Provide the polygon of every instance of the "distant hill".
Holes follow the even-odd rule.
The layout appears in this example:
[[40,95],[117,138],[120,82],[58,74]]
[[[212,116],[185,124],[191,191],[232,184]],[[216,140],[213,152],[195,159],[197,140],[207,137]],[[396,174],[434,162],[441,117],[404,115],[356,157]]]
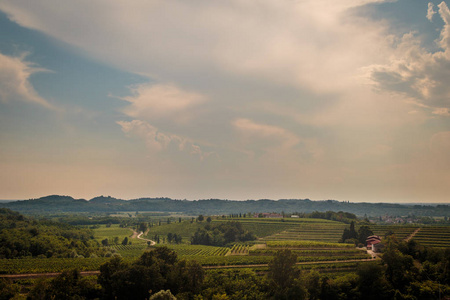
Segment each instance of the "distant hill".
[[450,205],[443,204],[435,205],[402,204],[382,203],[352,203],[345,201],[328,200],[316,201],[305,199],[290,199],[270,200],[266,199],[241,201],[213,199],[191,201],[187,200],[176,200],[168,198],[142,198],[130,200],[119,199],[108,196],[100,196],[89,200],[81,199],[75,199],[69,196],[52,195],[41,198],[0,203],[0,207],[4,207],[27,214],[49,214],[67,212],[106,212],[137,211],[178,212],[195,215],[204,214],[254,213],[267,212],[287,213],[302,212],[309,213],[315,211],[345,211],[361,216],[370,216],[393,215],[404,216],[409,215],[450,217]]

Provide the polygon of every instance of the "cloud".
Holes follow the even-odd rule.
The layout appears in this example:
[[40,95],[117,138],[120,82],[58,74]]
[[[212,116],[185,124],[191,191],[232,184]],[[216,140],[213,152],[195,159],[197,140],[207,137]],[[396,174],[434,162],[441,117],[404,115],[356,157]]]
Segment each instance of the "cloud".
[[187,138],[173,134],[161,132],[157,127],[153,126],[147,122],[139,120],[134,120],[132,121],[119,121],[117,122],[121,127],[124,133],[137,137],[145,141],[147,147],[150,152],[154,154],[159,152],[168,151],[177,151],[187,153],[191,155],[196,156],[202,159],[210,153],[204,153],[200,147]]
[[25,61],[25,55],[14,57],[4,55],[0,53],[0,101],[4,102],[17,101],[23,101],[40,105],[50,109],[54,109],[54,107],[37,93],[29,81],[29,77],[36,72],[48,71],[43,69],[35,67],[32,63]]
[[435,114],[442,115],[450,106],[450,69],[450,12],[445,2],[441,2],[438,6],[439,10],[439,14],[445,24],[440,33],[440,38],[437,42],[441,49],[435,52],[431,52],[422,47],[420,41],[414,32],[407,33],[400,40],[394,40],[395,48],[389,63],[390,64],[371,66],[371,78],[376,85],[381,90],[392,91],[415,99],[421,107],[429,109]]
[[123,110],[126,114],[134,118],[141,118],[154,119],[171,117],[175,119],[188,119],[188,112],[198,105],[206,101],[206,97],[197,93],[184,91],[173,85],[159,84],[150,84],[142,84],[132,88],[132,95],[122,98],[131,104]]
[[449,117],[450,117],[450,113],[449,108],[436,108],[432,113],[436,115],[444,116]]
[[279,126],[269,125],[258,123],[248,119],[241,118],[233,121],[232,124],[241,137],[240,146],[247,151],[250,156],[269,154],[271,156],[275,155],[280,157],[287,162],[292,159],[313,161],[320,160],[323,156],[325,152],[323,148],[315,138],[308,139],[297,136],[296,134]]
[[384,59],[384,26],[352,15],[350,9],[371,3],[385,2],[378,0],[344,0],[331,2],[327,0],[286,1],[268,0],[253,2],[238,0],[223,2],[184,2],[175,0],[118,2],[103,0],[93,2],[84,0],[67,3],[63,8],[57,0],[31,3],[23,0],[5,0],[0,4],[0,8],[8,14],[11,19],[23,26],[41,31],[82,49],[99,59],[115,65],[125,70],[146,75],[161,82],[187,83],[197,86],[221,76],[243,79],[257,78],[267,85],[292,86],[320,93],[339,91],[353,84],[358,76],[358,70],[369,61]]
[[[150,178],[148,182],[166,183],[166,193],[178,185],[182,196],[189,190],[209,197],[219,190],[225,195],[249,197],[256,191],[262,197],[293,196],[340,197],[352,200],[370,199],[379,201],[380,192],[390,197],[396,192],[409,191],[415,180],[404,179],[405,190],[395,187],[402,179],[416,176],[413,153],[421,153],[430,143],[430,138],[438,126],[422,126],[427,118],[449,115],[449,35],[448,9],[444,2],[428,10],[428,18],[433,20],[432,12],[437,11],[445,24],[438,42],[441,49],[433,53],[422,47],[417,34],[410,33],[399,38],[389,35],[389,20],[368,18],[373,6],[357,9],[366,4],[392,1],[351,0],[331,1],[327,0],[195,1],[93,1],[83,0],[68,2],[63,5],[57,0],[36,1],[18,0],[2,0],[0,7],[12,20],[25,27],[34,29],[65,42],[93,58],[127,71],[147,76],[150,82],[132,87],[130,96],[121,98],[127,102],[122,111],[129,119],[117,122],[126,135],[146,144],[146,160],[136,146],[128,155],[138,162],[141,173]],[[210,147],[221,156],[214,165],[198,163],[209,155]],[[434,139],[434,150],[446,143],[439,138]],[[392,166],[405,164],[394,173],[388,172]],[[432,181],[422,172],[417,180]],[[349,191],[355,188],[360,190],[359,196]],[[392,194],[384,185],[394,187]]]
[[300,141],[300,139],[292,133],[280,127],[256,123],[248,119],[238,119],[233,121],[234,126],[244,137],[245,142],[254,145],[255,140],[262,140],[268,142],[268,147],[277,147],[288,149],[293,147],[297,145]]
[[434,4],[430,2],[429,1],[428,6],[427,14],[426,16],[429,21],[432,21],[433,17],[436,13],[434,10]]

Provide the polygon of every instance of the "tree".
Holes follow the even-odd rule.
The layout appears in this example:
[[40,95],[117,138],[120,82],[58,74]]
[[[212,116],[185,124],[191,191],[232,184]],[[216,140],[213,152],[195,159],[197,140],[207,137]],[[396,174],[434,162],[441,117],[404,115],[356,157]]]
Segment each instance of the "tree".
[[128,245],[128,237],[125,237],[122,242],[121,244],[124,245]]
[[204,216],[203,215],[199,215],[197,219],[200,223],[201,222],[204,220]]
[[130,266],[126,263],[125,263],[121,257],[116,256],[100,266],[100,273],[98,277],[98,282],[102,287],[102,291],[105,299],[113,299],[115,295],[115,292],[113,288],[113,282],[116,278],[113,279],[113,275],[118,272],[126,269]]
[[361,294],[365,296],[363,297],[368,300],[386,299],[390,299],[393,297],[389,293],[390,285],[386,280],[384,276],[384,269],[378,262],[360,264],[357,269],[357,273],[359,277],[358,283],[358,287]]
[[144,232],[146,232],[148,228],[148,224],[144,222],[143,222],[139,224],[138,231],[146,233]]
[[92,299],[99,298],[100,294],[100,290],[96,287],[95,283],[86,279],[82,278],[78,270],[72,270],[63,272],[47,284],[40,284],[36,285],[36,291],[32,290],[29,296],[30,299],[53,299],[57,300],[74,299]]
[[357,239],[358,237],[358,235],[355,229],[355,222],[353,221],[351,221],[350,225],[349,236],[350,234],[350,239]]
[[115,258],[100,267],[100,274],[98,278],[98,283],[102,285],[105,299],[149,299],[152,294],[158,291],[170,289],[175,294],[181,293],[186,295],[185,299],[192,299],[194,295],[200,292],[204,276],[204,271],[200,264],[193,261],[178,261],[176,253],[166,247],[159,247],[151,251],[144,252],[133,264],[127,265],[120,258]]
[[15,284],[9,280],[8,279],[0,278],[0,300],[7,300],[12,298],[19,293],[20,289],[18,285]]
[[410,282],[412,281],[413,277],[417,271],[414,266],[414,262],[413,258],[409,255],[405,255],[398,250],[398,246],[394,239],[389,239],[388,244],[383,254],[382,258],[383,262],[386,266],[386,272],[385,270],[386,279],[392,284],[394,288],[403,291]]
[[176,300],[177,298],[172,294],[170,290],[165,290],[167,291],[162,290],[157,293],[151,296],[150,299],[151,300]]
[[352,240],[352,242],[356,241],[358,237],[358,233],[356,232],[355,227],[354,221],[351,221],[349,229],[345,228],[342,235],[341,240],[341,242],[345,242],[349,240]]
[[373,233],[370,229],[369,226],[366,225],[362,226],[361,226],[358,231],[358,241],[363,244],[365,244],[367,237],[368,237],[374,234]]
[[175,294],[183,294],[186,296],[191,295],[186,298],[192,298],[192,296],[201,292],[205,273],[201,265],[194,261],[179,260],[174,266],[171,270],[167,278],[168,282],[167,287]]
[[297,256],[288,249],[283,250],[277,251],[273,259],[269,264],[268,277],[272,284],[275,289],[285,290],[292,285],[294,280],[299,274],[298,269],[294,268],[297,261]]
[[211,223],[212,220],[211,217],[208,217],[206,221],[209,223]]

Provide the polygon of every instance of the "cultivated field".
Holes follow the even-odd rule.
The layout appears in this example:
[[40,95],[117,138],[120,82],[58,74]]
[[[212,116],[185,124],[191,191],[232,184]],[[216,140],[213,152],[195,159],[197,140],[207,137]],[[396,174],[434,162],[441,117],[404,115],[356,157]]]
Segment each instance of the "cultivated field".
[[[159,225],[150,227],[146,238],[151,239],[156,235],[161,236],[160,243],[155,247],[166,246],[174,250],[181,259],[193,259],[206,267],[242,267],[265,268],[278,250],[287,248],[297,254],[300,268],[317,268],[321,270],[354,270],[357,263],[370,258],[365,251],[358,249],[353,245],[338,243],[344,229],[350,226],[339,222],[319,219],[293,218],[285,219],[239,218],[231,219],[213,218],[211,225],[215,225],[232,220],[241,222],[244,229],[252,232],[259,238],[255,241],[231,244],[223,247],[196,245],[190,245],[190,239],[196,230],[206,225],[207,221],[199,222],[185,221]],[[93,257],[89,258],[39,258],[5,259],[0,260],[0,274],[54,272],[75,268],[82,270],[97,270],[101,264],[107,261],[110,257]],[[121,228],[117,225],[107,226],[103,225],[94,230],[95,238],[108,255],[119,255],[129,261],[138,257],[149,247],[147,241],[131,238],[133,231],[127,228]],[[398,239],[404,239],[411,235],[416,229],[421,228],[412,239],[423,245],[435,247],[450,247],[450,227],[439,226],[399,225],[369,225],[370,229],[376,234],[384,238],[387,233],[394,233]],[[166,242],[168,233],[182,235],[182,244],[170,244]],[[126,236],[132,244],[124,245],[120,244]],[[102,246],[101,241],[108,238],[109,246]]]
[[450,247],[450,226],[427,226],[425,227],[421,227],[417,234],[414,236],[413,240],[424,246],[437,247]]

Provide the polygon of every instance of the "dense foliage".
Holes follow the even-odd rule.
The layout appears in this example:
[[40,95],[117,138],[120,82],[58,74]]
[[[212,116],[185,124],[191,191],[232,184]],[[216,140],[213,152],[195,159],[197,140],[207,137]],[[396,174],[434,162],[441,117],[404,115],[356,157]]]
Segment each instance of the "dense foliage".
[[203,245],[208,245],[221,246],[225,245],[229,243],[238,242],[242,242],[254,240],[257,238],[252,233],[243,229],[242,224],[236,221],[230,221],[222,223],[216,225],[212,225],[208,223],[204,228],[198,228],[194,235],[191,238],[191,244],[196,245],[200,244]]
[[88,229],[80,229],[66,224],[44,220],[37,220],[32,218],[28,218],[18,213],[4,208],[0,208],[0,258],[39,257],[76,257],[80,256],[87,257],[96,252],[97,241],[95,242],[92,231]]
[[361,226],[356,232],[355,228],[355,223],[352,221],[350,224],[349,229],[345,228],[341,237],[340,242],[360,244],[365,244],[367,237],[368,237],[374,234],[372,230],[366,225]]
[[183,295],[188,298],[191,295],[197,294],[201,291],[201,287],[204,277],[204,271],[198,263],[192,261],[178,260],[177,256],[175,252],[165,247],[159,247],[154,250],[145,252],[140,258],[133,263],[129,264],[123,261],[120,257],[116,257],[100,267],[100,274],[98,278],[98,282],[102,287],[103,299],[148,299],[150,295],[162,290],[168,289],[174,294]]
[[349,223],[353,221],[357,220],[357,216],[355,214],[347,212],[339,211],[340,212],[328,211],[323,212],[317,211],[313,211],[315,212],[307,213],[303,212],[297,213],[292,213],[302,218],[312,218],[329,220],[342,222],[345,223]]

